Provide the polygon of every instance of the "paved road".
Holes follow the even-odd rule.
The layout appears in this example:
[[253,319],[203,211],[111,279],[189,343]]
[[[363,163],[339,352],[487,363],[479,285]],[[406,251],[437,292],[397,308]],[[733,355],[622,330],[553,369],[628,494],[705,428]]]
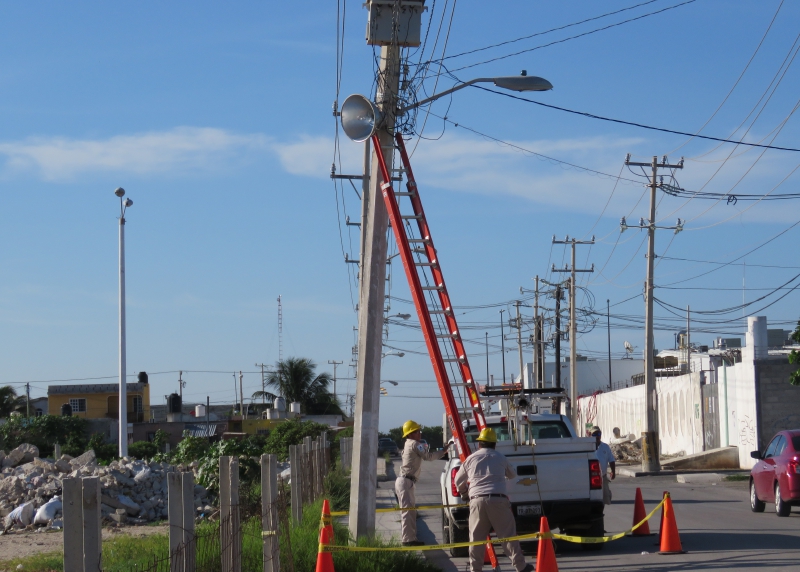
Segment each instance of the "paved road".
[[[657,555],[656,537],[626,538],[609,544],[600,552],[583,552],[577,545],[559,542],[557,548],[558,567],[562,571],[659,571],[726,570],[747,571],[800,570],[800,508],[794,508],[790,518],[778,518],[772,504],[762,514],[752,513],[749,508],[747,482],[694,485],[677,483],[674,477],[619,478],[611,484],[615,502],[606,509],[605,528],[610,532],[625,530],[631,526],[635,488],[641,486],[646,506],[649,511],[658,503],[665,489],[671,492],[682,543],[687,555]],[[417,504],[436,504],[440,502],[438,483],[444,462],[423,463],[423,474],[417,485]],[[419,538],[427,543],[442,543],[441,516],[439,511],[424,512],[418,524]],[[425,555],[446,571],[465,571],[468,559],[451,558],[443,551],[427,551]],[[394,515],[380,522],[385,534],[398,536],[399,521]],[[386,504],[391,500],[391,482],[380,483],[379,495]],[[513,566],[501,555],[501,571],[513,571]],[[659,513],[651,522],[651,530],[657,533]],[[533,563],[533,555],[526,556]]]

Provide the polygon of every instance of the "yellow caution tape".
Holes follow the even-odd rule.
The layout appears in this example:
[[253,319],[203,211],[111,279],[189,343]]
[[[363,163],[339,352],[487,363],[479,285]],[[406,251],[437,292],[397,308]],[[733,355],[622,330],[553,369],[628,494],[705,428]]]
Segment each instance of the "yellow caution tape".
[[[491,539],[491,544],[499,544],[516,541],[530,541],[543,538],[560,539],[568,542],[594,544],[608,542],[620,539],[636,530],[652,517],[663,506],[665,498],[641,521],[626,531],[609,536],[597,537],[582,537],[552,533],[531,533],[504,538]],[[344,545],[331,545],[319,544],[319,552],[341,552],[345,551],[358,552],[390,551],[394,552],[442,550],[487,544],[487,540],[474,541],[436,545],[372,547],[364,547]],[[441,507],[434,505],[429,507],[417,507],[417,509]],[[398,509],[380,509],[386,512]],[[455,505],[459,506],[469,506],[467,505]]]
[[261,536],[262,534],[262,537],[276,536],[278,535],[278,531],[273,531],[275,530],[271,531],[262,531]]
[[[376,509],[375,513],[383,513],[407,511],[414,511],[429,510],[445,508],[464,508],[470,506],[467,504],[460,504],[456,505],[424,505],[420,506],[403,508],[399,507],[383,508]],[[333,511],[329,514],[332,516],[345,516],[350,513],[347,511]]]

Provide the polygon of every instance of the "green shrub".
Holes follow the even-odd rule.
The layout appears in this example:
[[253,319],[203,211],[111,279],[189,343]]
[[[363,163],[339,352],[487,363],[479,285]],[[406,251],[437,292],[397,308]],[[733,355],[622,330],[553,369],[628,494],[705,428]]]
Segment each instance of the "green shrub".
[[107,464],[118,458],[118,445],[111,443],[106,443],[102,434],[98,433],[94,433],[91,437],[87,445],[87,450],[93,450],[97,459],[100,464]]
[[282,423],[275,427],[268,435],[263,452],[269,454],[276,454],[279,461],[287,461],[289,456],[289,446],[301,444],[306,436],[310,436],[313,440],[330,429],[325,425],[310,421],[303,422],[297,419],[293,419]]
[[334,469],[325,475],[323,484],[326,497],[329,499],[332,511],[338,511],[349,510],[350,500],[350,490],[351,484],[350,477],[342,470],[341,466],[337,464]]
[[52,415],[29,418],[11,417],[0,428],[0,447],[8,451],[15,448],[23,443],[29,443],[38,447],[41,457],[52,457],[54,452],[54,445],[59,442],[63,453],[74,456],[78,456],[87,450],[88,441],[87,434],[88,421],[79,417],[67,417]]
[[144,441],[137,441],[130,444],[128,448],[129,456],[139,459],[145,459],[152,460],[158,452],[158,448],[154,442]]

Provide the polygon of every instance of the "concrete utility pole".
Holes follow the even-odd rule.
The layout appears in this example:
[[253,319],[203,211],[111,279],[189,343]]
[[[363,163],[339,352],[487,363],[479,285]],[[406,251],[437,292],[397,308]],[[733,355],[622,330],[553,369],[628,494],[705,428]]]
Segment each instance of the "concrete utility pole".
[[[387,240],[388,218],[380,186],[383,181],[378,161],[373,149],[368,182],[366,172],[363,186],[362,251],[360,262],[360,278],[357,377],[349,522],[349,528],[354,539],[374,535],[376,507],[378,433],[383,319],[387,254]],[[378,135],[390,174],[393,167],[394,146],[393,135],[400,75],[401,47],[411,44],[397,39],[419,36],[420,18],[400,22],[399,1],[389,11],[369,1],[365,4],[370,13],[368,27],[368,44],[381,46],[376,95],[376,103],[383,116]],[[388,29],[388,37],[381,34]]]
[[542,341],[539,313],[539,276],[537,275],[535,279],[534,314],[533,352],[533,382],[530,387],[543,388],[542,378],[543,369],[540,363],[540,357],[542,353],[542,349],[540,345]]
[[570,347],[570,411],[567,413],[576,429],[582,434],[580,430],[576,425],[578,417],[577,399],[578,395],[577,386],[577,339],[576,316],[576,273],[580,272],[582,273],[594,271],[594,265],[589,269],[576,269],[576,245],[594,245],[594,237],[589,241],[579,241],[568,237],[563,241],[556,240],[554,235],[552,242],[554,244],[571,244],[571,268],[557,269],[553,266],[552,272],[569,272],[571,275],[569,281],[570,289],[569,293],[570,297],[570,331],[569,335]]
[[[658,169],[683,169],[683,159],[676,165],[668,165],[666,155],[659,165],[657,156],[653,156],[651,163],[643,163],[631,162],[629,154],[624,163],[628,166],[651,167],[649,220],[646,226],[648,233],[647,276],[645,284],[646,305],[645,326],[645,377],[646,407],[646,430],[642,435],[642,470],[648,472],[660,471],[658,427],[658,408],[656,390],[654,360],[653,310],[653,280],[654,274],[656,215],[656,191],[659,186],[658,179]],[[679,218],[679,225],[674,227],[677,233],[683,228]]]
[[262,392],[262,404],[265,404],[266,395],[265,386],[265,369],[266,365],[262,363],[262,364],[255,363],[255,367],[260,367],[261,369]]
[[26,383],[26,418],[30,420],[30,383]]
[[332,364],[334,369],[333,380],[333,393],[334,401],[336,401],[336,394],[337,396],[336,387],[337,377],[336,370],[337,366],[343,364],[343,361],[328,360],[327,364]]
[[519,366],[519,374],[520,384],[524,383],[523,382],[523,375],[524,363],[522,347],[522,340],[521,336],[522,328],[522,321],[520,313],[520,307],[521,303],[519,300],[515,302],[516,312],[516,317],[517,339],[518,344]]
[[506,384],[506,380],[505,375],[506,375],[505,362],[504,337],[504,329],[503,314],[506,310],[502,308],[499,312],[500,314],[501,336],[501,348],[502,364],[502,368],[503,380],[501,384],[502,385]]
[[[561,332],[560,305],[563,294],[561,285],[560,284],[556,286],[555,295],[555,338],[554,342],[555,358],[555,378],[556,388],[561,388],[561,367],[560,363],[561,359]],[[560,413],[560,403],[558,412]]]
[[243,374],[241,370],[239,373],[239,383],[240,405],[240,412],[244,420],[247,416],[244,405],[243,388]]

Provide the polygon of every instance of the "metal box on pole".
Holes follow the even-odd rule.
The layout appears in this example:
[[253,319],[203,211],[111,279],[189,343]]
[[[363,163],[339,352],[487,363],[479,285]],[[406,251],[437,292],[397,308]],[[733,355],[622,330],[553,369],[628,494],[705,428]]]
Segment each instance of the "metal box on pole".
[[398,2],[394,0],[367,0],[365,6],[369,11],[366,35],[367,44],[381,46],[396,45],[406,47],[418,47],[421,43],[421,15],[426,8],[423,0],[402,0]]

